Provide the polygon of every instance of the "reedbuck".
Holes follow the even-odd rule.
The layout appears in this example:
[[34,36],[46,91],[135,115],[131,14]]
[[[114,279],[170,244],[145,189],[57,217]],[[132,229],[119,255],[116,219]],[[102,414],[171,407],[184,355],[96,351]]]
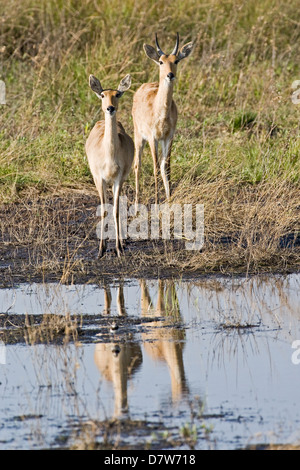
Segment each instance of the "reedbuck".
[[106,190],[107,184],[111,184],[113,189],[113,195],[114,199],[113,212],[116,236],[116,253],[119,258],[123,250],[120,230],[119,209],[119,198],[123,183],[130,171],[134,156],[134,145],[132,139],[125,131],[121,123],[117,121],[116,114],[118,107],[118,99],[131,87],[131,79],[130,75],[126,75],[121,81],[117,90],[109,89],[103,89],[98,79],[90,74],[89,83],[91,88],[102,101],[102,109],[105,115],[105,120],[96,123],[89,136],[86,143],[86,152],[91,172],[97,189],[99,193],[101,204],[101,236],[98,256],[102,257],[106,249],[106,240],[103,239],[105,209],[103,204],[106,204]]
[[173,86],[176,75],[177,64],[191,53],[193,46],[192,42],[187,43],[179,51],[179,35],[177,32],[177,38],[175,46],[170,55],[165,54],[161,49],[158,43],[157,34],[155,35],[156,49],[152,46],[144,44],[145,54],[159,66],[159,82],[143,84],[137,91],[134,96],[132,112],[134,127],[135,151],[136,204],[137,207],[139,195],[139,172],[141,164],[141,158],[145,142],[148,141],[150,146],[154,167],[155,189],[155,198],[156,204],[158,197],[157,177],[158,157],[158,143],[161,142],[162,154],[160,165],[161,174],[168,200],[170,196],[170,186],[169,182],[170,174],[170,161],[171,149],[177,121],[177,108],[173,98]]

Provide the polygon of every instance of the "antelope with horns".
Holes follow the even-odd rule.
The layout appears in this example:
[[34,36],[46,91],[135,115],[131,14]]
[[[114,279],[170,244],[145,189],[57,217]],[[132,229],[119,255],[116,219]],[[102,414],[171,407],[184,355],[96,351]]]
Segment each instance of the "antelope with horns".
[[86,152],[91,172],[100,197],[101,205],[101,234],[99,250],[99,257],[102,257],[106,249],[106,240],[103,239],[104,227],[104,204],[106,204],[106,188],[108,184],[112,184],[114,201],[113,204],[113,213],[116,236],[116,253],[119,258],[123,250],[120,229],[119,204],[119,198],[122,186],[130,171],[134,156],[134,145],[132,139],[125,131],[121,123],[117,121],[116,115],[119,98],[131,87],[131,78],[129,74],[121,80],[117,90],[109,89],[103,89],[99,80],[91,74],[88,81],[91,88],[102,101],[102,109],[106,119],[96,123],[89,136],[86,143]]
[[177,32],[177,38],[175,46],[172,52],[168,55],[161,50],[158,41],[157,34],[155,34],[156,49],[150,45],[144,44],[144,50],[147,56],[155,62],[159,67],[159,82],[143,84],[136,92],[134,96],[132,112],[134,127],[135,151],[136,206],[137,207],[139,195],[139,174],[142,154],[145,142],[149,142],[151,152],[153,160],[155,184],[155,198],[156,204],[158,197],[157,175],[158,159],[158,144],[161,143],[162,153],[160,164],[160,170],[165,189],[167,200],[170,196],[170,161],[171,149],[177,121],[177,108],[173,98],[173,87],[176,76],[177,64],[191,53],[193,46],[192,42],[187,43],[179,51],[179,35]]

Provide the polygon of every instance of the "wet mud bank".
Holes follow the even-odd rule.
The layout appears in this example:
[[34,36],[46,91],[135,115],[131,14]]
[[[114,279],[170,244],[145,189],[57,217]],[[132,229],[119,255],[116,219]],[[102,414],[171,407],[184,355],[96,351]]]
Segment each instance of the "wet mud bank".
[[[126,239],[124,255],[120,260],[115,256],[113,240],[108,242],[108,250],[101,259],[97,258],[99,242],[97,235],[97,224],[100,220],[95,216],[99,202],[97,197],[93,195],[72,194],[64,196],[32,199],[0,206],[0,285],[7,286],[20,282],[51,282],[78,283],[106,281],[123,277],[153,279],[179,277],[186,279],[213,274],[232,275],[280,272],[286,274],[299,270],[300,242],[300,233],[294,230],[277,237],[276,243],[269,239],[260,245],[263,234],[256,233],[246,238],[241,237],[239,233],[227,233],[218,225],[205,228],[204,244],[202,250],[185,250],[185,240],[172,239],[168,240],[140,240]],[[264,253],[269,245],[274,245],[268,257]]]
[[[134,337],[138,334],[144,333],[159,322],[161,328],[179,328],[181,324],[174,321],[170,322],[165,317],[144,317],[140,318],[136,317],[118,317],[107,315],[89,315],[85,314],[72,316],[56,314],[12,314],[0,312],[0,341],[3,341],[6,345],[17,344],[25,344],[29,345],[40,344],[65,344],[70,342],[91,343],[109,343],[116,346],[138,340]],[[112,352],[117,355],[119,351],[118,347],[112,347]]]

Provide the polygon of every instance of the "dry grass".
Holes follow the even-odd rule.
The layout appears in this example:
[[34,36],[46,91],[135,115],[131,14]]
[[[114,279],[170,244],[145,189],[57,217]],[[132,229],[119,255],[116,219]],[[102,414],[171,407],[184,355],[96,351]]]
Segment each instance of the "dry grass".
[[[208,184],[200,181],[193,188],[188,190],[189,185],[184,183],[179,191],[179,200],[184,202],[195,203],[200,200],[204,203],[205,211],[205,235],[206,241],[205,248],[201,254],[197,253],[189,259],[189,266],[198,266],[203,263],[203,268],[207,262],[212,267],[209,254],[213,252],[215,256],[215,266],[219,265],[219,269],[226,271],[229,263],[232,267],[240,265],[250,271],[264,269],[268,270],[268,266],[288,267],[290,255],[297,262],[297,251],[295,244],[300,229],[299,216],[298,189],[284,182],[260,184],[259,189],[247,186],[237,188],[233,191],[230,183],[217,182]],[[221,261],[225,253],[227,253],[225,264]],[[227,248],[222,241],[227,243]]]
[[230,184],[221,186],[218,182],[209,184],[199,181],[193,192],[186,189],[187,185],[183,181],[182,188],[178,187],[174,197],[186,203],[197,202],[200,194],[205,207],[205,242],[202,251],[186,251],[183,241],[138,241],[130,240],[125,255],[120,261],[112,254],[108,254],[101,260],[97,260],[98,241],[96,232],[98,196],[93,192],[89,196],[76,193],[54,197],[31,199],[2,207],[0,222],[0,232],[2,251],[2,263],[7,266],[6,272],[6,282],[17,277],[31,279],[54,279],[62,282],[91,281],[104,277],[120,275],[137,277],[141,275],[187,275],[212,272],[230,273],[245,272],[251,273],[264,272],[286,272],[299,269],[299,211],[296,187],[280,184],[276,186],[267,183],[260,186],[259,192],[253,187],[241,187],[239,191],[232,191]]
[[32,314],[16,315],[2,313],[0,320],[1,328],[0,335],[0,339],[7,344],[20,343],[25,343],[29,345],[42,344],[67,344],[71,341],[77,341],[82,324],[82,319],[68,314],[61,315],[59,314],[48,314],[36,315]]

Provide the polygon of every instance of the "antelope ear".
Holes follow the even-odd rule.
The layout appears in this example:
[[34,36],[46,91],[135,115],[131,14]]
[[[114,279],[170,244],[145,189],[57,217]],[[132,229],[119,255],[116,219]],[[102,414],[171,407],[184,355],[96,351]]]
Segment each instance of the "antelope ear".
[[149,45],[145,44],[144,43],[143,47],[146,54],[149,58],[159,65],[159,59],[160,57],[158,53],[155,49],[155,48]]
[[91,88],[99,98],[102,97],[100,96],[103,90],[103,89],[100,82],[95,76],[91,75],[89,77],[89,84]]
[[118,92],[119,90],[122,94],[123,93],[129,89],[131,85],[131,76],[132,75],[128,74],[120,81],[120,83],[118,87]]
[[189,56],[192,51],[194,45],[193,42],[190,42],[186,44],[180,49],[179,55],[178,53],[177,60],[179,61]]

